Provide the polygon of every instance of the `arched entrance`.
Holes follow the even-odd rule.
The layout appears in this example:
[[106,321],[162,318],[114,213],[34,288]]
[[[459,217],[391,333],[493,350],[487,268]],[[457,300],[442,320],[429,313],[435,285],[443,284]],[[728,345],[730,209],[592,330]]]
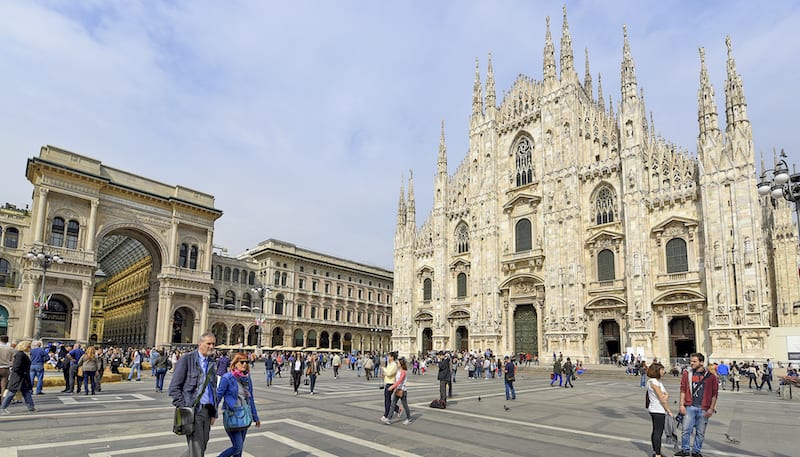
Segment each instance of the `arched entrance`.
[[330,343],[329,334],[327,331],[323,331],[320,335],[320,339],[319,346],[321,348],[330,348]]
[[345,352],[350,353],[352,350],[352,335],[349,333],[345,333],[344,337],[343,350]]
[[307,335],[307,343],[308,347],[316,347],[317,345],[317,336],[316,331],[312,330],[310,330]]
[[619,324],[614,320],[608,319],[600,322],[599,327],[599,355],[601,359],[605,358],[609,358],[615,354],[621,354],[620,329]]
[[284,331],[281,327],[277,327],[273,329],[272,334],[272,347],[281,346],[284,344]]
[[515,343],[515,348],[514,352],[517,354],[521,353],[525,354],[538,355],[538,349],[537,312],[532,304],[517,305],[514,313]]
[[235,324],[231,327],[230,338],[230,345],[244,345],[245,339],[245,332],[243,324]]
[[433,349],[432,340],[432,328],[424,328],[422,333],[421,356],[425,356],[430,353]]
[[63,339],[72,337],[72,315],[73,305],[70,299],[62,295],[54,295],[46,304],[42,312],[41,329],[41,337],[44,339]]
[[[174,344],[191,344],[193,338],[194,316],[194,312],[190,309],[186,307],[179,307],[173,314],[172,337],[171,342]],[[145,327],[141,325],[139,338],[145,337],[144,333]],[[145,344],[143,340],[141,344]]]
[[304,347],[304,331],[301,329],[296,329],[294,333],[294,340],[293,345],[296,347],[300,348]]
[[258,345],[258,326],[254,325],[248,329],[247,344],[249,346],[254,346]]
[[334,332],[332,336],[332,344],[331,348],[334,349],[341,349],[341,336],[338,332]]
[[460,351],[469,351],[469,340],[468,329],[464,326],[460,326],[456,329],[455,338],[455,350]]
[[214,333],[216,340],[219,345],[228,344],[228,333],[226,323],[218,322],[212,325],[212,333]]
[[687,357],[696,351],[696,339],[694,322],[687,316],[675,317],[669,322],[670,358],[681,357]]
[[8,321],[9,315],[8,310],[4,307],[0,305],[0,336],[8,334]]

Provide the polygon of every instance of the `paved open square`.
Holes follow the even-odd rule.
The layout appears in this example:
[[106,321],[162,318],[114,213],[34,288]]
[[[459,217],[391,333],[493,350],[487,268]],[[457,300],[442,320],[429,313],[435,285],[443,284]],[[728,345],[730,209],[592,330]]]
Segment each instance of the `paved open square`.
[[[287,375],[266,388],[260,363],[255,395],[262,422],[261,429],[251,427],[245,445],[245,455],[256,456],[442,456],[484,456],[493,454],[508,456],[650,456],[650,419],[644,407],[644,390],[639,387],[639,378],[606,368],[591,369],[570,389],[550,387],[546,368],[522,368],[517,378],[517,400],[506,402],[501,379],[471,380],[460,370],[447,410],[430,409],[427,404],[439,395],[435,368],[423,376],[411,376],[408,395],[414,422],[405,426],[399,419],[390,426],[381,423],[383,399],[379,381],[368,381],[346,368],[335,381],[330,370],[325,370],[317,381],[316,395],[310,396],[305,385],[295,397]],[[0,417],[0,457],[143,456],[180,455],[185,449],[184,439],[171,433],[172,407],[168,395],[155,393],[151,377],[143,376],[142,381],[104,384],[102,393],[94,396],[58,394],[55,387],[36,397],[38,413],[28,414],[23,406],[12,406],[13,415]],[[726,456],[797,456],[796,422],[800,416],[800,401],[781,400],[773,393],[744,389],[740,392],[720,391],[717,414],[710,419],[702,454]],[[215,456],[230,443],[220,424],[213,426],[207,456]],[[678,396],[678,378],[669,377],[664,381],[673,400]],[[672,455],[671,448],[664,446],[664,455]],[[739,443],[728,441],[726,434]]]

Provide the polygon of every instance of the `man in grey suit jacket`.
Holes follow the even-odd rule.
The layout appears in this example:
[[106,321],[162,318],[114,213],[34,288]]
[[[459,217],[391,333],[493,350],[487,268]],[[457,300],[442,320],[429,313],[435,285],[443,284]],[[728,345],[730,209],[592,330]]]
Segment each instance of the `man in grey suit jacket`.
[[[177,407],[191,407],[200,395],[200,401],[194,411],[194,432],[190,435],[186,435],[189,450],[182,455],[186,457],[204,457],[211,428],[217,416],[215,397],[217,384],[216,365],[210,357],[214,349],[216,341],[213,333],[207,332],[201,335],[197,350],[186,354],[179,359],[174,369],[174,373],[169,388],[169,395],[173,399],[172,403]],[[200,394],[207,377],[209,378],[205,391]]]

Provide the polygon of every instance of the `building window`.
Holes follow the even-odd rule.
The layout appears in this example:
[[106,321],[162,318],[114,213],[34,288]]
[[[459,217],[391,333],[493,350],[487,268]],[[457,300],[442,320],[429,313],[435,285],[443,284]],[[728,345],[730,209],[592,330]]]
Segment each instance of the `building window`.
[[666,245],[666,251],[667,273],[685,272],[688,271],[688,262],[686,242],[680,238],[672,238]]
[[55,217],[51,226],[51,231],[50,244],[54,246],[59,246],[59,247],[63,245],[65,230],[65,220],[59,217]]
[[426,278],[423,282],[423,301],[429,301],[431,300],[432,292],[432,281],[430,278]]
[[607,281],[613,281],[615,278],[614,254],[610,249],[605,249],[600,251],[597,257],[597,261],[598,281],[602,282]]
[[598,225],[614,222],[615,218],[615,209],[616,205],[615,200],[615,194],[611,188],[605,186],[598,190],[593,207],[595,213],[594,216],[595,223]]
[[299,270],[300,272],[304,272],[304,266],[299,266]]
[[297,314],[295,315],[298,317],[303,317],[303,306],[302,304],[298,304],[296,307]]
[[6,248],[10,248],[14,249],[18,247],[19,233],[17,229],[12,227],[7,229],[5,235],[4,245]]
[[255,285],[255,272],[250,272],[249,275],[249,285]]
[[363,299],[363,290],[359,289],[358,292],[358,299]]
[[335,321],[340,321],[341,317],[341,311],[337,309],[336,311],[335,309]]
[[363,317],[363,312],[358,312],[357,317],[357,323],[360,324],[362,323]]
[[179,262],[178,266],[182,268],[186,268],[187,266],[188,252],[188,248],[187,244],[183,243],[180,245],[179,254]]
[[304,289],[305,280],[301,278],[298,281],[298,288],[300,289]]
[[313,307],[311,307],[310,316],[312,319],[316,319],[317,315],[317,307],[315,306]]
[[231,281],[231,271],[230,267],[225,267],[224,271],[224,275],[223,280],[226,281]]
[[217,280],[222,280],[222,267],[218,265],[217,265],[214,270],[214,279]]
[[237,283],[239,282],[240,272],[238,269],[234,269],[233,272],[233,282]]
[[532,245],[531,222],[527,219],[520,219],[515,226],[515,252],[520,252],[527,251],[532,249]]
[[323,318],[324,320],[328,320],[330,315],[329,310],[328,308],[324,308],[323,311]]
[[196,270],[197,268],[198,252],[198,248],[196,245],[192,245],[190,249],[189,264],[189,268]]
[[377,295],[377,302],[380,303],[382,299],[382,293],[379,292]]
[[341,289],[342,289],[341,285],[337,285],[336,290],[336,294],[339,296],[341,296]]
[[469,239],[468,228],[465,223],[460,223],[456,230],[456,245],[458,253],[462,253],[469,252]]
[[71,249],[77,249],[78,244],[79,228],[79,223],[74,220],[70,220],[67,225],[66,238],[66,248]]
[[373,297],[373,293],[372,291],[368,291],[368,300],[371,301],[372,301]]
[[352,311],[348,310],[347,313],[347,322],[351,322],[352,318]]
[[372,314],[367,314],[367,324],[370,325],[372,324]]
[[324,290],[325,294],[329,294],[330,292],[330,284],[326,283],[324,286]]
[[314,280],[316,281],[312,281],[312,291],[316,292],[317,290],[318,292],[318,281]]
[[10,262],[5,259],[0,258],[0,286],[4,286],[8,287],[13,286],[13,275],[11,270],[11,266]]
[[285,287],[287,283],[287,273],[283,272],[281,276],[281,286],[283,286]]
[[210,300],[209,300],[211,304],[214,304],[219,302],[219,296],[218,292],[215,288],[211,288],[210,293]]
[[522,137],[517,144],[516,149],[516,185],[519,186],[527,185],[533,181],[532,143],[527,137]]
[[274,286],[279,286],[280,284],[280,280],[281,276],[280,272],[277,272],[277,270],[274,274]]
[[352,287],[348,287],[347,296],[348,298],[352,298]]
[[275,299],[274,314],[279,315],[283,315],[284,297],[282,294],[278,294]]
[[463,298],[467,296],[467,277],[465,273],[460,273],[457,277],[457,298]]

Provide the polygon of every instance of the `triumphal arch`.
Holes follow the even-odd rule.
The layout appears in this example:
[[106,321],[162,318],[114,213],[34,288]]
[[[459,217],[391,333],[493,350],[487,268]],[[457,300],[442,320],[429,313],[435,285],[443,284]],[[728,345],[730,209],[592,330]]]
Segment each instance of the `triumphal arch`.
[[[21,313],[22,335],[33,336],[39,319],[42,338],[94,342],[97,338],[91,309],[102,300],[104,333],[115,335],[115,343],[129,345],[168,345],[194,342],[207,327],[214,223],[223,213],[214,207],[214,197],[182,186],[172,186],[104,165],[100,161],[51,146],[41,147],[39,156],[28,159],[26,177],[34,186],[30,228],[23,236],[23,251],[57,254],[64,263],[52,263],[43,271],[41,262],[22,256]],[[41,314],[31,305],[40,294],[43,279],[45,296],[50,297],[45,310]],[[103,289],[105,280],[112,284]]]

